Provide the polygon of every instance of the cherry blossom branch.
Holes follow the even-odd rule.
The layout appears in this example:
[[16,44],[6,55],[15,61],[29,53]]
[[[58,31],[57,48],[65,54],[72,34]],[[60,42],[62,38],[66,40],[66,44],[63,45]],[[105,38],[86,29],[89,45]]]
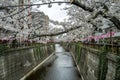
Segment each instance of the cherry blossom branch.
[[81,27],[82,26],[75,26],[77,27],[73,27],[61,32],[56,33],[46,34],[34,35],[33,39],[34,38],[39,37],[51,36],[55,36],[59,35],[70,32],[71,31],[75,30]]

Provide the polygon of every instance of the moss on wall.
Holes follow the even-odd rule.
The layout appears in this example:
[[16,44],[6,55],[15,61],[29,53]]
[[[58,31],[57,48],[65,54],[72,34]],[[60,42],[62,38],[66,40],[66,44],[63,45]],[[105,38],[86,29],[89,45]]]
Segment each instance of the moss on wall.
[[0,55],[3,54],[7,49],[8,51],[8,47],[4,45],[1,45],[0,43]]
[[106,56],[108,52],[107,51],[106,47],[105,45],[100,53],[99,60],[98,72],[98,76],[97,80],[105,80],[106,78],[107,71],[108,67],[108,60]]
[[120,50],[118,48],[117,50],[117,57],[118,55],[117,59],[116,68],[116,72],[114,80],[120,80]]
[[79,45],[75,45],[77,46],[76,49],[77,47],[76,58],[77,64],[79,64],[80,60],[82,47]]

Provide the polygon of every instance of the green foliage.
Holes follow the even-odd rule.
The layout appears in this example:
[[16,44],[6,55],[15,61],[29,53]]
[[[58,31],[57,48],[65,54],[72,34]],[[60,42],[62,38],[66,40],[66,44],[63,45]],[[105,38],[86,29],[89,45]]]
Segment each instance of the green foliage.
[[81,54],[82,47],[80,45],[76,45],[77,50],[76,53],[76,58],[77,56],[76,60],[77,58],[77,63],[79,63]]
[[75,54],[74,55],[78,65],[80,60],[82,47],[81,44],[70,44],[75,46],[75,53],[74,51]]
[[75,59],[77,59],[78,47],[78,45],[75,45]]
[[117,59],[116,68],[116,72],[114,80],[120,80],[120,56],[119,52],[120,50],[118,50],[117,57],[118,55]]
[[35,44],[34,47],[33,51],[34,49],[34,54],[36,61],[42,61],[44,59],[54,51],[54,44]]
[[82,47],[80,45],[79,47],[78,54],[78,58],[77,62],[79,63],[80,60]]
[[105,80],[106,78],[107,71],[108,67],[108,60],[106,56],[108,52],[107,51],[105,45],[100,53],[99,61],[98,72],[98,79],[96,80]]
[[0,44],[0,54],[2,54],[9,48],[5,45]]

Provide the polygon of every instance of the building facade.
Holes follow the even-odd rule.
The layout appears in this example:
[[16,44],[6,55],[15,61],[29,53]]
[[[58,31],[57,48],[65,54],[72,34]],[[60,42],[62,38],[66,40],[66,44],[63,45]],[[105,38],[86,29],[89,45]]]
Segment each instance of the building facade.
[[[32,12],[31,11],[32,20],[32,24],[33,28],[32,28],[34,32],[33,33],[34,35],[38,34],[37,35],[43,34],[48,32],[49,28],[49,19],[48,15],[46,15],[42,12],[38,11],[40,12],[34,12],[36,11]],[[49,37],[38,37],[40,38],[36,38],[36,40],[40,40],[44,41],[49,40]]]

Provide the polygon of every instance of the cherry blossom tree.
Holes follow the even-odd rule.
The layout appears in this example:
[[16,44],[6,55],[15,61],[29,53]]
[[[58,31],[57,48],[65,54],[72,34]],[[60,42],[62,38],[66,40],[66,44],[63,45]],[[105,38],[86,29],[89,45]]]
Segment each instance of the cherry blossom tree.
[[[36,4],[32,3],[31,5],[29,4],[21,5],[24,6],[28,6],[26,7],[35,6],[40,7],[42,5],[48,5],[48,8],[52,8],[52,4],[54,3],[58,3],[58,5],[61,5],[63,3],[67,3],[68,5],[68,7],[64,8],[65,11],[66,9],[69,16],[70,16],[68,20],[62,22],[50,20],[50,23],[53,23],[55,25],[60,25],[64,28],[61,29],[60,27],[59,29],[53,28],[52,29],[48,26],[49,27],[45,29],[41,29],[41,30],[40,34],[34,34],[33,37],[51,36],[56,36],[58,35],[67,33],[67,36],[75,36],[75,38],[78,38],[87,36],[92,35],[93,32],[99,29],[99,26],[106,25],[111,25],[117,28],[118,29],[120,29],[120,1],[118,0],[60,0],[62,1],[54,0],[33,0],[33,2],[40,2],[40,4]],[[46,34],[41,31],[48,30]],[[43,23],[39,23],[39,21],[39,20],[35,23],[38,23],[41,25]],[[32,30],[34,29],[29,29],[34,32],[36,32]],[[15,7],[15,5],[11,5],[14,7]],[[2,7],[0,8],[4,8],[6,7]],[[10,19],[7,21],[11,21]],[[15,22],[14,19],[13,22]],[[36,26],[36,28],[35,31],[37,28]]]

